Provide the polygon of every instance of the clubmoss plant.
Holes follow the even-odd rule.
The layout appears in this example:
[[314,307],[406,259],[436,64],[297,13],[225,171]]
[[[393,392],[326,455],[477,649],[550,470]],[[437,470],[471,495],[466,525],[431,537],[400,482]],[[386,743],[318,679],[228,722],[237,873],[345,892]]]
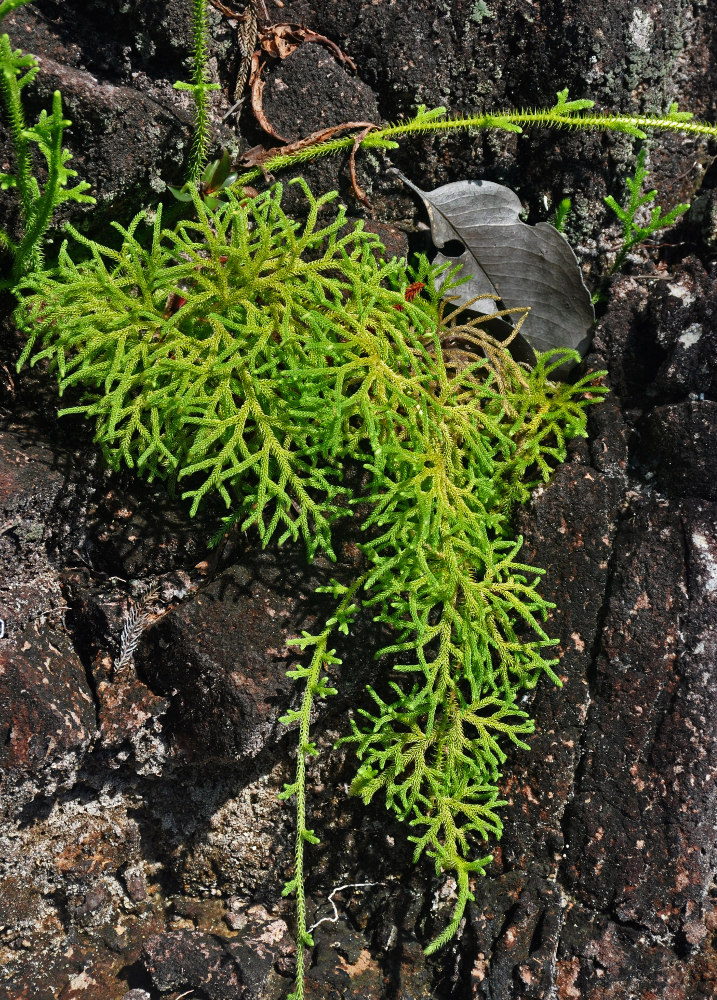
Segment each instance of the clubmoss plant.
[[[56,268],[28,275],[21,287],[16,319],[28,337],[21,361],[49,361],[63,393],[74,389],[75,402],[62,413],[80,413],[95,423],[96,437],[109,462],[182,485],[193,514],[207,495],[219,493],[244,531],[255,526],[262,543],[302,538],[310,558],[320,550],[333,559],[332,528],[360,502],[370,507],[362,522],[365,570],[351,585],[330,584],[337,607],[317,635],[304,634],[294,643],[311,658],[290,673],[305,684],[302,705],[282,720],[300,726],[296,777],[283,794],[297,799],[296,867],[285,891],[297,893],[298,941],[309,946],[303,886],[304,844],[316,842],[306,817],[305,758],[316,751],[308,734],[312,703],[335,692],[325,676],[340,664],[329,642],[335,630],[347,632],[362,606],[393,631],[394,639],[379,654],[390,669],[387,681],[370,689],[374,709],[360,712],[349,737],[361,761],[352,790],[368,802],[377,792],[412,827],[417,859],[424,851],[441,871],[454,873],[459,891],[453,919],[428,950],[436,949],[453,935],[470,898],[470,875],[483,873],[492,856],[474,857],[474,841],[500,835],[498,781],[507,743],[522,747],[533,727],[517,697],[544,673],[559,684],[544,623],[549,606],[536,590],[541,571],[519,561],[521,540],[511,537],[510,511],[564,459],[567,439],[584,434],[586,409],[604,394],[592,374],[569,386],[550,377],[574,352],[544,354],[533,369],[524,369],[474,321],[462,325],[434,289],[437,272],[423,258],[414,272],[402,260],[385,260],[377,239],[358,225],[347,232],[344,208],[325,226],[318,215],[336,199],[335,193],[315,199],[302,181],[309,215],[303,228],[281,210],[281,185],[249,201],[232,195],[212,210],[194,193],[195,218],[163,230],[159,210],[146,237],[141,215],[125,230],[117,252],[71,232],[91,256],[80,264],[64,245]],[[348,488],[344,470],[357,462],[367,470],[367,488],[357,495]],[[407,300],[406,289],[420,281],[425,293]],[[302,997],[302,949],[295,996]],[[182,305],[171,306],[180,287]]]
[[[313,705],[335,693],[341,666],[332,643],[337,632],[350,633],[359,613],[369,611],[392,637],[378,654],[382,666],[345,739],[359,757],[352,792],[367,801],[379,794],[393,813],[409,825],[417,859],[424,854],[457,880],[457,901],[449,923],[426,950],[435,951],[455,934],[472,893],[471,880],[491,862],[476,846],[501,835],[499,773],[511,745],[525,749],[533,726],[519,699],[545,675],[559,685],[545,622],[551,606],[537,590],[543,571],[520,561],[522,540],[512,532],[511,514],[565,457],[568,439],[586,435],[586,411],[605,394],[597,372],[567,385],[555,375],[576,353],[559,349],[539,356],[533,368],[519,364],[486,331],[484,318],[469,321],[445,304],[460,275],[452,274],[436,292],[440,270],[421,257],[412,269],[404,260],[388,260],[378,240],[335,208],[336,192],[314,197],[301,179],[308,206],[304,225],[285,215],[280,184],[250,200],[239,187],[262,174],[258,166],[227,187],[221,175],[221,199],[197,191],[207,144],[206,0],[194,0],[195,72],[190,88],[197,102],[197,135],[190,163],[192,217],[165,228],[161,206],[121,228],[119,250],[88,239],[73,229],[53,266],[40,268],[41,228],[61,196],[85,200],[79,187],[67,191],[60,106],[39,129],[56,185],[48,201],[32,176],[27,142],[42,142],[22,124],[20,90],[37,68],[6,47],[1,52],[17,167],[14,176],[30,235],[19,247],[2,237],[19,262],[11,280],[19,302],[14,317],[28,339],[19,364],[47,362],[71,404],[62,411],[87,417],[110,465],[169,482],[196,510],[210,496],[221,496],[229,512],[223,526],[256,530],[262,545],[302,540],[309,558],[320,552],[334,559],[333,535],[340,518],[361,517],[363,567],[353,581],[326,586],[336,603],[324,626],[293,641],[303,655],[290,674],[304,686],[300,706],[282,718],[298,730],[297,773],[281,795],[296,801],[295,868],[283,892],[296,895],[298,951],[294,1000],[304,997],[304,949],[313,944],[306,917],[304,845],[315,843],[305,794],[307,758],[317,752],[309,732]],[[591,101],[569,101],[562,90],[553,109],[446,119],[444,109],[420,109],[413,120],[369,132],[358,145],[388,149],[409,134],[490,127],[517,131],[526,123],[638,133],[649,126],[717,136],[717,130],[671,108],[665,117],[590,114]],[[262,165],[268,171],[355,146],[356,135],[268,156]],[[124,635],[122,664],[129,659],[141,626],[140,611]],[[366,471],[361,491],[352,488],[346,471],[357,464]],[[501,311],[517,328],[525,321],[525,310]],[[4,0],[1,16],[25,0]]]
[[[664,215],[661,207],[653,204],[657,194],[656,190],[643,191],[643,187],[649,173],[645,165],[647,150],[644,146],[637,156],[634,174],[626,178],[626,185],[629,196],[624,206],[620,206],[613,196],[607,196],[604,200],[617,216],[623,227],[623,242],[616,256],[610,271],[611,275],[622,269],[630,251],[660,230],[671,226],[690,208],[689,204],[678,204]],[[640,222],[640,211],[649,209],[649,218]]]
[[174,84],[174,88],[191,92],[195,106],[194,135],[188,163],[187,182],[197,185],[205,165],[210,139],[210,128],[207,96],[209,92],[219,90],[220,85],[207,82],[207,0],[193,0],[193,16],[192,20],[194,48],[193,57],[192,79],[191,84],[179,81]]

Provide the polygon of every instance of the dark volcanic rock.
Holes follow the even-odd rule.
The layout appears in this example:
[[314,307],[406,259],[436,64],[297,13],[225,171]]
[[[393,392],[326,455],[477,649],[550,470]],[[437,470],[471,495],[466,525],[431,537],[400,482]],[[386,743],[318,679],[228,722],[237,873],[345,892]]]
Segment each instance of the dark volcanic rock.
[[361,121],[376,122],[380,117],[374,93],[370,88],[341,64],[332,52],[319,44],[307,43],[301,45],[284,60],[278,63],[269,76],[263,95],[263,102],[269,121],[278,132],[291,142],[305,134],[349,121]]
[[238,755],[254,758],[277,728],[282,736],[285,729],[277,723],[295,689],[286,672],[296,660],[296,652],[285,647],[286,640],[305,628],[311,632],[311,620],[307,620],[307,606],[312,590],[303,555],[282,553],[278,559],[272,552],[230,568],[194,600],[181,606],[153,631],[139,661],[145,677],[155,689],[174,692],[173,716],[176,738],[190,758],[197,761],[208,759],[234,761]]
[[717,287],[714,274],[709,274],[697,259],[689,258],[685,263],[678,281],[661,281],[651,296],[650,307],[658,330],[660,347],[668,353],[655,378],[655,391],[661,399],[683,399],[687,396],[717,400],[717,376],[713,362],[717,348]]
[[[715,558],[717,551],[697,529],[688,511],[681,512],[672,505],[647,501],[624,522],[616,540],[616,558],[596,669],[594,696],[583,740],[580,789],[566,816],[567,852],[564,873],[566,882],[581,901],[638,924],[657,935],[668,929],[674,935],[684,932],[684,915],[702,908],[709,884],[714,846],[704,824],[716,806],[709,785],[710,764],[715,752],[714,732],[704,723],[717,709],[717,683],[696,677],[693,652],[698,634],[715,629],[714,599],[698,577],[687,569],[695,560],[685,549],[685,538],[703,540],[706,559]],[[648,520],[652,531],[644,533]]]
[[143,962],[151,977],[153,985],[162,992],[170,990],[196,990],[200,996],[209,1000],[232,1000],[236,997],[246,997],[241,971],[223,943],[208,935],[189,931],[175,931],[149,938],[143,950]]
[[[95,715],[93,701],[81,663],[65,637],[35,636],[30,628],[20,636],[21,642],[4,642],[0,650],[0,676],[2,680],[2,699],[0,703],[0,735],[2,742],[0,753],[1,789],[4,811],[14,798],[16,807],[40,795],[50,797],[63,787],[71,787],[76,780],[78,770],[95,735]],[[43,698],[34,697],[31,693],[42,692]]]
[[706,400],[679,403],[655,408],[650,415],[647,426],[645,461],[656,470],[656,482],[659,488],[670,496],[689,496],[717,501],[717,401]]
[[278,1000],[287,991],[288,981],[274,971],[274,966],[294,950],[284,920],[272,920],[262,907],[253,907],[240,923],[242,932],[241,937],[228,939],[192,930],[171,931],[148,939],[142,951],[141,962],[149,974],[154,987],[163,993],[169,990],[189,990],[205,1000],[259,1000],[266,997]]
[[649,1000],[660,997],[681,998],[699,996],[685,983],[685,966],[670,948],[648,934],[638,925],[623,924],[572,903],[566,909],[555,965],[556,996],[561,1000],[586,997],[592,1000],[622,1000],[623,996]]
[[614,278],[606,314],[599,325],[595,343],[605,356],[610,372],[611,383],[622,396],[643,392],[648,386],[652,401],[676,402],[690,398],[717,399],[714,359],[717,348],[717,324],[715,320],[717,305],[717,291],[714,278],[695,257],[688,257],[677,273],[654,272],[643,281],[627,277]]
[[59,788],[71,787],[96,733],[95,705],[85,671],[63,624],[66,608],[59,575],[48,555],[49,519],[65,483],[68,456],[60,454],[30,435],[7,432],[0,434],[0,566],[0,618],[3,627],[0,642],[0,763],[3,812],[15,810],[39,795],[53,796]]

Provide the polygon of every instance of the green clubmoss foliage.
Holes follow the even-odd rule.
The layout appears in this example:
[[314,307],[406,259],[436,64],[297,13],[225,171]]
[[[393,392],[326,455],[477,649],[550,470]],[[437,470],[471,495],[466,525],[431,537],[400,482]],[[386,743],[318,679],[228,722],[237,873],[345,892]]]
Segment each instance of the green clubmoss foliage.
[[[521,539],[512,537],[510,511],[565,458],[567,439],[585,433],[586,409],[603,395],[593,374],[569,385],[554,379],[555,370],[576,355],[562,350],[540,356],[534,369],[518,365],[476,320],[462,323],[433,289],[437,272],[422,258],[414,271],[401,260],[385,260],[378,238],[346,223],[342,207],[324,224],[336,194],[314,199],[302,181],[309,214],[303,227],[282,211],[280,185],[252,200],[233,195],[212,209],[195,196],[195,218],[164,230],[159,210],[150,227],[142,215],[124,230],[119,251],[72,234],[86,254],[81,264],[65,245],[56,268],[31,274],[22,284],[16,318],[28,337],[21,362],[48,362],[72,403],[65,411],[90,418],[108,462],[179,484],[194,513],[208,494],[220,494],[231,513],[226,521],[257,530],[262,543],[302,538],[310,558],[319,550],[333,558],[332,527],[361,503],[365,572],[351,585],[331,584],[337,607],[321,631],[295,640],[308,657],[291,674],[305,683],[302,707],[283,718],[300,729],[296,779],[283,794],[297,799],[296,871],[286,890],[297,893],[300,943],[309,944],[303,891],[304,845],[317,839],[308,826],[304,786],[312,703],[333,693],[324,671],[340,663],[328,643],[335,629],[348,633],[360,607],[369,607],[394,638],[379,654],[387,669],[346,736],[361,760],[352,790],[367,802],[376,794],[410,827],[416,858],[425,853],[459,885],[452,922],[428,949],[439,947],[455,932],[471,894],[470,876],[484,871],[491,857],[476,856],[476,843],[501,835],[499,775],[510,745],[522,747],[533,726],[517,699],[544,674],[559,684],[544,623],[550,606],[536,589],[542,571],[520,562]],[[364,465],[366,488],[354,496],[343,475],[349,463]],[[303,951],[300,947],[296,998],[303,996]],[[404,293],[415,281],[426,286],[415,298]]]

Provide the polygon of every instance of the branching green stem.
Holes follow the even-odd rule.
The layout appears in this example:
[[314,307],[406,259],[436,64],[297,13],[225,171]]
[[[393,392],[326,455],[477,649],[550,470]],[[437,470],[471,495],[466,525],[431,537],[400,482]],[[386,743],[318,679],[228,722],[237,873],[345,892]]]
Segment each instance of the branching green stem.
[[[647,150],[644,146],[638,155],[633,176],[625,178],[629,196],[624,206],[620,206],[613,196],[607,196],[604,200],[615,213],[622,224],[623,230],[623,243],[617,254],[610,271],[611,275],[618,272],[623,266],[631,250],[657,232],[674,224],[680,216],[690,208],[688,203],[679,203],[664,215],[660,205],[654,205],[657,190],[642,190],[649,172],[645,166]],[[649,208],[649,218],[641,223],[639,213]]]
[[[0,90],[10,130],[14,156],[14,172],[0,172],[0,188],[17,188],[24,231],[18,242],[0,228],[0,244],[12,254],[13,262],[9,277],[0,281],[0,288],[14,288],[24,274],[42,264],[43,238],[50,224],[54,210],[60,203],[70,200],[92,204],[95,200],[84,193],[90,185],[82,181],[73,187],[68,186],[70,178],[77,174],[67,166],[71,154],[62,147],[64,129],[72,123],[63,117],[60,91],[54,91],[51,115],[43,110],[34,126],[27,127],[22,101],[21,90],[32,82],[40,68],[33,56],[12,49],[8,34],[0,37]],[[47,178],[42,187],[33,174],[32,144],[36,145],[47,163]],[[0,20],[27,1],[23,0],[6,0],[0,6]]]
[[[19,195],[24,219],[29,218],[32,208],[32,201],[30,186],[32,172],[28,140],[25,134],[26,125],[20,90],[32,80],[40,69],[31,55],[24,56],[12,50],[9,36],[5,34],[0,37],[0,82],[14,149],[16,170],[14,181]],[[11,180],[3,178],[3,186],[10,186]]]
[[[643,129],[675,131],[687,134],[717,137],[717,125],[694,122],[688,113],[678,112],[674,106],[666,115],[585,114],[585,110],[592,109],[593,101],[567,101],[567,91],[560,91],[558,103],[551,109],[514,109],[470,116],[446,117],[446,109],[441,107],[428,111],[421,105],[416,116],[411,120],[382,127],[368,133],[358,144],[359,148],[393,149],[398,145],[396,140],[410,135],[443,133],[458,130],[478,130],[494,128],[521,133],[522,126],[533,125],[562,129],[618,131],[642,138],[647,137]],[[308,146],[292,152],[283,153],[279,150],[260,165],[239,175],[236,185],[247,185],[263,174],[272,173],[300,163],[352,149],[357,141],[354,133]]]
[[201,176],[206,160],[210,137],[207,92],[221,89],[218,84],[207,83],[207,0],[193,0],[193,31],[194,47],[192,77],[192,83],[178,82],[174,84],[174,89],[190,91],[193,95],[195,103],[194,133],[188,166],[187,183],[197,184]]

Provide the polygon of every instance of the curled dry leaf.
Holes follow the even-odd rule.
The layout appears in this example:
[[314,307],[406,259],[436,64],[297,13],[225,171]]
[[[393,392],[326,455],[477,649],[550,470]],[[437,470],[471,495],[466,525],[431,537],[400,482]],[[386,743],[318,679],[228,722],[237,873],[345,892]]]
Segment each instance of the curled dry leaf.
[[249,77],[252,109],[261,127],[280,142],[287,143],[287,139],[278,133],[266,116],[263,105],[263,93],[265,82],[262,76],[263,70],[270,58],[284,60],[301,45],[306,42],[310,42],[322,45],[329,49],[337,60],[355,72],[356,66],[352,59],[332,40],[312,30],[293,23],[281,23],[260,29],[258,33],[259,46],[252,56]]
[[262,73],[265,63],[260,50],[256,50],[252,56],[249,83],[252,109],[257,120],[262,129],[280,142],[287,143],[287,139],[276,130],[266,116],[263,106],[263,92],[265,84]]
[[313,42],[327,47],[339,61],[355,72],[356,66],[352,59],[340,49],[337,44],[327,37],[297,24],[289,23],[281,23],[262,28],[259,33],[259,41],[261,50],[269,56],[273,58],[285,59],[298,47],[305,42]]
[[349,163],[352,188],[355,196],[360,201],[371,211],[373,210],[365,191],[360,185],[357,178],[355,157],[360,144],[372,130],[378,127],[369,123],[359,132],[355,136],[353,145],[351,150]]
[[[498,304],[492,296],[497,296],[506,309],[529,307],[530,313],[522,329],[524,337],[534,349],[541,352],[560,347],[571,347],[584,356],[590,343],[594,317],[590,294],[584,283],[576,257],[564,236],[548,223],[528,225],[519,220],[522,206],[517,195],[507,187],[488,181],[465,180],[445,185],[425,193],[396,171],[404,182],[421,197],[428,211],[433,241],[439,252],[434,262],[460,264],[469,280],[450,294],[460,306],[474,299],[472,308],[485,313],[495,313]],[[450,257],[439,251],[456,239],[464,247],[459,256]]]

